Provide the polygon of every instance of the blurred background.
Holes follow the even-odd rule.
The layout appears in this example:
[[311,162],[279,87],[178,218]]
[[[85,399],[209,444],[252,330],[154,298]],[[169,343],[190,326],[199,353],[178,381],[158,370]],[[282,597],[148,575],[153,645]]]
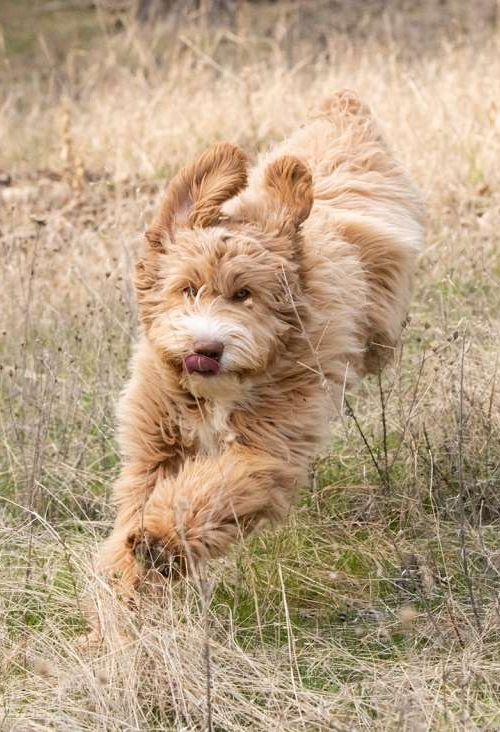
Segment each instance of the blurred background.
[[[500,585],[500,428],[498,356],[500,329],[500,49],[499,6],[496,1],[270,0],[0,0],[0,560],[0,727],[10,730],[428,730],[499,730]],[[416,290],[401,349],[383,375],[366,380],[349,393],[350,410],[333,424],[331,450],[318,461],[310,485],[283,527],[235,548],[230,557],[209,567],[205,586],[182,584],[159,600],[142,596],[138,612],[130,613],[101,583],[95,569],[95,551],[111,525],[110,490],[119,467],[113,408],[124,384],[137,325],[130,271],[168,178],[209,144],[222,139],[242,144],[252,158],[299,125],[320,100],[342,86],[355,89],[378,117],[389,143],[421,190],[428,210],[426,242],[416,277]],[[100,650],[81,643],[89,604],[106,630]]]
[[46,36],[55,57],[63,58],[72,47],[80,46],[82,50],[93,40],[97,42],[101,31],[120,32],[135,24],[142,26],[162,24],[164,33],[173,36],[181,29],[201,30],[210,23],[211,30],[225,37],[226,46],[232,45],[228,34],[250,32],[254,37],[262,33],[269,43],[282,41],[292,54],[292,46],[300,39],[315,43],[315,50],[318,54],[328,49],[332,34],[344,34],[351,40],[353,34],[361,38],[377,37],[381,40],[399,41],[410,52],[416,44],[421,48],[436,49],[444,40],[455,41],[460,37],[473,36],[477,41],[496,26],[498,19],[498,3],[494,0],[478,0],[474,3],[457,0],[428,0],[418,3],[404,0],[246,0],[3,0],[1,11],[5,48],[10,57],[30,53],[35,57],[41,36]]

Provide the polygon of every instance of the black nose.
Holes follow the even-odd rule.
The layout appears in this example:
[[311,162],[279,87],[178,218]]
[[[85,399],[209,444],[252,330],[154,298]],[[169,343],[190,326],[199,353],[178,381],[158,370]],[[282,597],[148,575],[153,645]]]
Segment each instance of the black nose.
[[223,353],[224,347],[223,343],[219,341],[215,340],[199,340],[194,343],[193,347],[195,353],[206,356],[213,359],[218,361]]

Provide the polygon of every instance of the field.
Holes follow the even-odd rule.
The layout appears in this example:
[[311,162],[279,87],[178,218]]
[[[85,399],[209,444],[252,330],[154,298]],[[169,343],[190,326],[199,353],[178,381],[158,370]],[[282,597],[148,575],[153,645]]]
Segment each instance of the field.
[[[500,36],[494,3],[343,3],[317,2],[239,3],[237,13],[216,23],[210,12],[177,12],[164,21],[139,27],[127,17],[94,12],[89,3],[6,2],[1,5],[0,82],[0,239],[1,263],[0,316],[0,730],[31,730],[495,730],[500,728],[500,417],[498,360],[500,327]],[[216,140],[236,141],[253,155],[295,127],[319,98],[345,86],[356,89],[379,117],[391,144],[422,190],[428,209],[426,245],[418,269],[413,304],[400,352],[380,378],[369,378],[347,394],[348,404],[333,426],[331,446],[284,526],[237,547],[227,559],[210,564],[201,583],[180,582],[156,598],[145,592],[135,613],[124,607],[94,572],[95,551],[111,524],[110,488],[120,465],[114,438],[114,404],[127,376],[127,363],[137,325],[130,273],[144,229],[151,220],[166,180],[197,152]],[[89,605],[100,619],[104,638],[99,649],[86,642],[86,614]]]

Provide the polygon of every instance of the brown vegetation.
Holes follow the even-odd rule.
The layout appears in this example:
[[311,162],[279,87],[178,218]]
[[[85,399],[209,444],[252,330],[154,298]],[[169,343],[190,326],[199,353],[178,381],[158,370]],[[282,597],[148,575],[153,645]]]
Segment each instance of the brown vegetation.
[[[343,15],[326,2],[243,5],[236,23],[212,27],[199,17],[138,30],[133,23],[116,32],[91,10],[38,12],[21,28],[15,19],[31,5],[23,2],[1,7],[12,22],[4,26],[0,152],[1,344],[0,598],[2,619],[0,660],[3,725],[9,729],[205,729],[210,722],[214,729],[497,729],[500,723],[498,674],[500,554],[498,356],[499,319],[500,141],[500,41],[493,14],[465,3],[413,4],[412,9]],[[90,558],[110,526],[109,487],[117,472],[113,406],[123,384],[136,318],[130,271],[142,234],[153,219],[165,179],[210,143],[226,139],[256,152],[297,126],[306,105],[344,85],[356,89],[376,113],[429,203],[428,242],[420,264],[410,321],[398,359],[380,381],[375,375],[347,397],[346,413],[337,425],[330,455],[318,464],[311,487],[280,533],[264,535],[212,565],[200,585],[182,584],[161,602],[143,596],[136,615],[123,608],[98,581]],[[97,651],[81,643],[83,608],[89,600],[106,631],[104,646]]]

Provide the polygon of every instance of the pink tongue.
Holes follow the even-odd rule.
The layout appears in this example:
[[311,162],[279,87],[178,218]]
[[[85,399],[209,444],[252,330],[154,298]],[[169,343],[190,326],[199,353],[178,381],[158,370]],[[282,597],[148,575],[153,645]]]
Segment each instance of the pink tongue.
[[188,373],[202,373],[208,375],[214,375],[218,374],[220,370],[220,366],[219,362],[205,355],[197,354],[192,354],[187,356],[184,361],[186,369]]

